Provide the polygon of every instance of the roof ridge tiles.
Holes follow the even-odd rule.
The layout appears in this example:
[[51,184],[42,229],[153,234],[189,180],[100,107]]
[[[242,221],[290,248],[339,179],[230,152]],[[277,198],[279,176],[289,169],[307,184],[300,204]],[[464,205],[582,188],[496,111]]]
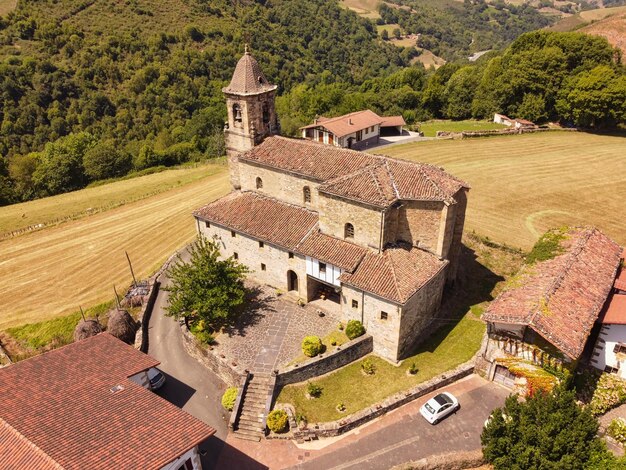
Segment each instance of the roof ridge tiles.
[[386,259],[389,264],[391,272],[393,279],[393,284],[395,288],[398,298],[402,298],[402,294],[399,288],[399,283],[394,264],[393,260],[391,255],[392,251],[383,250],[383,254],[384,258],[382,259]]

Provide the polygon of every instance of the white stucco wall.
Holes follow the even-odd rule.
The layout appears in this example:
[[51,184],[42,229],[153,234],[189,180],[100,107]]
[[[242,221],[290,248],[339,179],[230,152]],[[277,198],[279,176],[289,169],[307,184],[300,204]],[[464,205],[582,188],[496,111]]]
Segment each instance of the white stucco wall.
[[592,365],[600,370],[604,370],[606,366],[615,367],[619,367],[618,376],[626,379],[626,359],[619,361],[614,352],[615,346],[620,343],[626,344],[626,325],[607,324],[602,326],[598,339],[595,346],[591,361]]
[[342,272],[343,271],[339,268],[330,264],[326,263],[326,268],[325,272],[320,272],[319,265],[320,261],[316,259],[306,256],[306,273],[311,276],[315,278],[334,285],[337,286],[342,286],[338,279]]
[[202,466],[199,455],[197,446],[195,446],[180,457],[161,468],[161,470],[178,470],[185,463],[187,459],[190,459],[192,466],[192,470],[202,470]]

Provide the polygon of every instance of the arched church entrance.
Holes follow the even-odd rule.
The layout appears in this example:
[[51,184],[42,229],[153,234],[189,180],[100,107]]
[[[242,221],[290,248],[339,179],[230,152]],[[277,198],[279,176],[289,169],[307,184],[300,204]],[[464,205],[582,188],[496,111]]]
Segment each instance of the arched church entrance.
[[287,273],[287,278],[288,291],[298,291],[298,277],[297,275],[294,271],[290,270]]

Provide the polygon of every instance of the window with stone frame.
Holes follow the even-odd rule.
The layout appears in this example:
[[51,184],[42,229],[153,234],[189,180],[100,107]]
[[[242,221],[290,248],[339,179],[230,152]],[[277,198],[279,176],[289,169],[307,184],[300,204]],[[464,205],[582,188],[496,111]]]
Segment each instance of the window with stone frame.
[[358,307],[358,301],[353,299],[352,302],[352,307],[353,309],[357,309]]
[[233,259],[238,260],[239,258],[238,254],[239,253],[235,252],[233,254]]
[[257,242],[259,243],[259,248],[264,248],[264,242],[262,241]]
[[236,232],[232,230],[231,231],[231,237],[234,237],[232,238],[236,237]]
[[262,271],[266,271],[266,265],[263,263],[261,263],[261,269]]
[[310,203],[311,201],[311,192],[310,187],[306,186],[303,189],[303,198],[305,203]]
[[614,347],[614,348],[613,352],[616,354],[626,354],[626,344],[621,343],[617,343]]
[[384,311],[381,311],[381,312],[380,316],[381,320],[387,320],[388,318],[388,313]]
[[289,252],[288,254],[288,258],[291,259],[295,258],[294,257],[294,253],[293,252]]
[[344,238],[349,239],[350,239],[354,238],[354,234],[355,232],[353,224],[349,223],[346,223],[344,227]]
[[262,189],[263,187],[263,180],[259,177],[257,177],[256,180],[256,189]]
[[608,365],[604,368],[604,372],[609,373],[618,373],[619,371],[619,367],[615,367],[609,366]]
[[205,224],[206,228],[210,228],[210,222],[206,221],[205,220]]

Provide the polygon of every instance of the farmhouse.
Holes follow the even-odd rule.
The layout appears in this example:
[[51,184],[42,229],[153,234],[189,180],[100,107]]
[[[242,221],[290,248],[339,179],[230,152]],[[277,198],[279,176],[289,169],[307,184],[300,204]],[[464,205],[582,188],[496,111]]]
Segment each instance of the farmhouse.
[[148,369],[157,365],[157,361],[106,333],[95,336],[14,364],[0,370],[0,468],[13,469],[23,468],[44,469],[93,469],[130,468],[174,470],[196,470],[202,468],[198,452],[198,444],[214,434],[215,430],[189,415],[142,386]]
[[609,296],[602,312],[599,318],[600,330],[590,362],[595,367],[603,371],[616,374],[626,379],[626,271],[624,267],[624,258],[626,253],[623,253],[621,266],[617,277],[614,282],[612,291]]
[[364,149],[379,142],[381,136],[390,135],[402,135],[403,128],[406,124],[402,116],[381,117],[370,110],[364,110],[333,118],[319,117],[310,125],[301,128],[303,138],[343,148]]
[[[231,194],[194,212],[200,235],[219,238],[223,256],[231,256],[251,268],[253,279],[285,291],[303,303],[326,298],[343,320],[359,319],[374,338],[374,349],[378,354],[395,361],[407,354],[415,343],[428,335],[428,327],[439,308],[445,283],[455,279],[465,216],[468,185],[437,167],[391,159],[310,141],[277,136],[273,107],[266,110],[270,120],[266,123],[258,103],[272,103],[273,88],[260,79],[252,85],[258,90],[250,105],[250,92],[238,87],[245,77],[262,76],[258,64],[247,52],[238,64],[229,87],[225,88],[229,108],[242,110],[242,126],[237,127],[235,114],[229,111],[227,133],[229,169],[234,190]],[[233,128],[244,145],[234,147]]]
[[559,246],[553,258],[525,266],[519,275],[510,282],[511,287],[500,294],[490,305],[482,318],[487,322],[489,340],[483,356],[488,362],[488,376],[505,383],[512,378],[507,368],[507,359],[518,358],[542,366],[547,364],[553,367],[573,367],[582,354],[592,329],[612,288],[621,259],[622,248],[596,228],[572,228],[559,235]]
[[501,114],[495,113],[493,122],[505,125],[509,127],[512,127],[516,129],[524,129],[533,128],[537,127],[535,123],[524,119],[513,119]]

